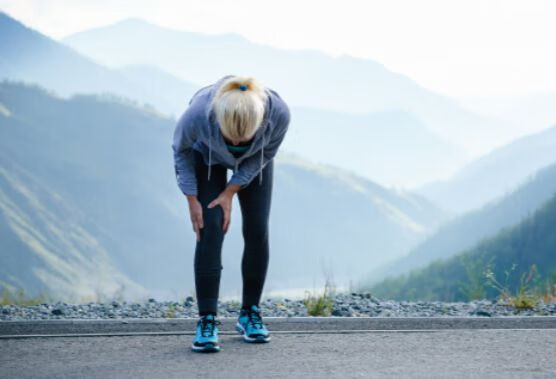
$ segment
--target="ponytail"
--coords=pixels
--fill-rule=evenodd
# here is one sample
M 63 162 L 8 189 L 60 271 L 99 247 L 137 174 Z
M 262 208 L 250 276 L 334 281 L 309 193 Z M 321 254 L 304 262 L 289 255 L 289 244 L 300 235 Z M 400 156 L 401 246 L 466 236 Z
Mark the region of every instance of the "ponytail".
M 225 81 L 218 89 L 211 103 L 223 134 L 227 137 L 233 139 L 248 139 L 253 136 L 263 120 L 266 106 L 267 95 L 263 86 L 254 77 L 248 77 L 234 76 Z

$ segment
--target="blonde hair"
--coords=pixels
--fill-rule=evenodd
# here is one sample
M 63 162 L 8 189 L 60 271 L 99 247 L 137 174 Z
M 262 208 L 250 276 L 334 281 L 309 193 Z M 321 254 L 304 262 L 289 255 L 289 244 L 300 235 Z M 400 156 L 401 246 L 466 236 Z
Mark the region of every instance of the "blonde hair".
M 240 139 L 240 140 L 249 139 L 255 134 L 263 119 L 266 106 L 267 96 L 265 89 L 256 79 L 252 77 L 234 76 L 226 80 L 219 88 L 212 101 L 212 106 L 217 120 L 220 125 L 221 130 L 225 137 L 233 140 Z

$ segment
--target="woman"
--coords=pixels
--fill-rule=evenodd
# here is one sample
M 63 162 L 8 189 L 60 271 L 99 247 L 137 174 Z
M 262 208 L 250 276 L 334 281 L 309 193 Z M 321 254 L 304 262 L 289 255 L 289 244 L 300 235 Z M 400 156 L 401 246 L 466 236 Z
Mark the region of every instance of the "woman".
M 213 84 L 201 89 L 194 94 L 187 109 L 178 121 L 174 135 L 173 146 L 176 178 L 179 187 L 188 200 L 191 220 L 197 238 L 194 261 L 195 286 L 200 316 L 192 346 L 193 351 L 219 351 L 217 309 L 221 270 L 221 252 L 224 235 L 229 228 L 233 195 L 237 193 L 243 218 L 242 231 L 245 243 L 241 266 L 243 283 L 242 306 L 235 328 L 247 342 L 269 342 L 270 335 L 262 320 L 259 305 L 268 266 L 269 253 L 268 226 L 273 179 L 274 157 L 288 130 L 290 115 L 289 107 L 274 90 L 264 87 L 255 78 L 226 75 Z M 228 181 L 226 169 L 233 169 L 233 174 Z

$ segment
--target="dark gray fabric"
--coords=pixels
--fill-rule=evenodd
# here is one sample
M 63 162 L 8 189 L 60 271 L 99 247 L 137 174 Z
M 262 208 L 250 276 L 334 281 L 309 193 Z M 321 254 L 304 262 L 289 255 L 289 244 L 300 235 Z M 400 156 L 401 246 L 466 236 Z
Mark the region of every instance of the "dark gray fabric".
M 208 166 L 206 165 L 200 152 L 194 151 L 195 174 L 198 179 L 198 193 L 197 197 L 203 208 L 203 222 L 204 226 L 201 230 L 201 240 L 196 242 L 194 266 L 196 293 L 200 315 L 210 313 L 216 314 L 222 266 L 221 254 L 224 237 L 223 228 L 223 209 L 219 206 L 209 209 L 208 204 L 212 201 L 225 189 L 227 182 L 227 168 L 219 164 L 213 165 L 211 179 L 207 179 Z M 269 220 L 273 182 L 274 158 L 265 165 L 262 173 L 264 180 L 261 184 L 253 181 L 237 193 L 242 215 L 242 232 L 245 243 L 241 265 L 243 283 L 242 306 L 259 305 L 260 299 L 265 282 L 269 259 Z

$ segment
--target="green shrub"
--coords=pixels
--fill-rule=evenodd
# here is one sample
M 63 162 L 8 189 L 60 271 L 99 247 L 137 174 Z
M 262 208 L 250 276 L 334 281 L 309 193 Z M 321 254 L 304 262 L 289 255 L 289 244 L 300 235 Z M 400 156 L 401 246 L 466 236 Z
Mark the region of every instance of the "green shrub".
M 318 294 L 314 293 L 312 294 L 308 291 L 306 291 L 306 296 L 304 300 L 304 303 L 307 309 L 307 313 L 312 316 L 330 316 L 334 303 L 334 298 L 335 288 L 331 282 L 327 279 L 324 290 L 322 294 Z
M 531 309 L 538 305 L 540 297 L 532 291 L 531 285 L 535 280 L 537 276 L 537 267 L 534 263 L 527 272 L 523 272 L 520 278 L 519 286 L 515 295 L 512 295 L 508 287 L 508 281 L 510 276 L 517 266 L 514 262 L 509 270 L 504 270 L 505 278 L 504 283 L 502 283 L 496 279 L 495 275 L 490 266 L 488 266 L 485 272 L 485 275 L 487 279 L 487 284 L 496 289 L 500 292 L 500 295 L 505 302 L 519 309 Z
M 11 291 L 8 287 L 4 287 L 0 292 L 0 305 L 7 305 L 28 306 L 41 304 L 51 302 L 51 297 L 44 293 L 42 293 L 36 296 L 28 296 L 23 289 L 19 289 L 14 292 Z

